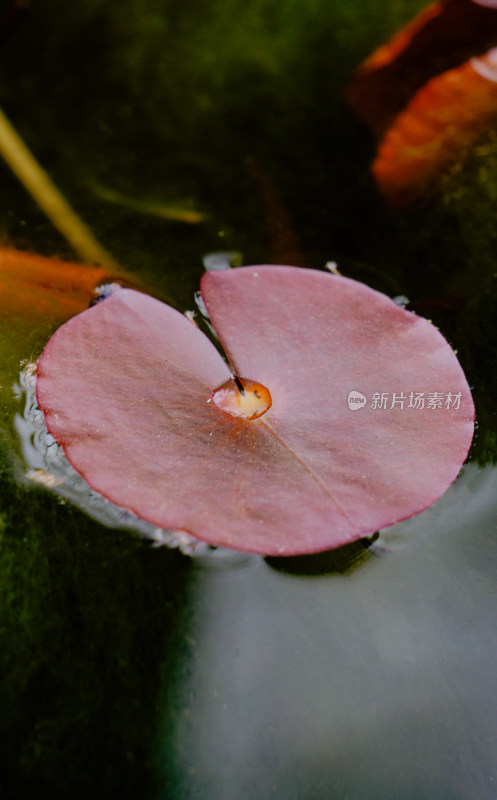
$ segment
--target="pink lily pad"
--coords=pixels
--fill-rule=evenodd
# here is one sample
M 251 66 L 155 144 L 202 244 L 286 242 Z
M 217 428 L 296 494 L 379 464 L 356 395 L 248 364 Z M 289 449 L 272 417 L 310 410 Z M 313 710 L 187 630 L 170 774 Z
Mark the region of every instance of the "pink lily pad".
M 259 266 L 209 273 L 202 278 L 201 293 L 231 366 L 238 376 L 264 384 L 271 392 L 272 404 L 260 418 L 242 420 L 212 403 L 212 394 L 232 373 L 214 345 L 183 314 L 146 295 L 125 288 L 64 324 L 48 342 L 38 366 L 37 397 L 51 435 L 62 445 L 69 460 L 91 486 L 114 503 L 165 529 L 184 530 L 209 543 L 263 554 L 288 555 L 315 552 L 339 546 L 418 513 L 438 499 L 456 477 L 467 454 L 473 434 L 474 407 L 465 376 L 450 345 L 430 322 L 397 306 L 392 300 L 356 281 L 319 271 L 279 266 Z

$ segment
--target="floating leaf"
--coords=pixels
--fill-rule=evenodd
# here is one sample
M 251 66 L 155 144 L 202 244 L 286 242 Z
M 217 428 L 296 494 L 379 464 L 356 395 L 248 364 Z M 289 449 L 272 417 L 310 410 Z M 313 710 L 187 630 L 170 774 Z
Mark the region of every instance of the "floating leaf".
M 466 456 L 473 433 L 474 408 L 467 382 L 453 351 L 433 324 L 399 307 L 387 297 L 355 281 L 328 273 L 289 267 L 262 266 L 207 273 L 201 283 L 202 296 L 236 377 L 267 387 L 273 403 L 263 415 L 248 420 L 221 409 L 213 398 L 233 374 L 215 347 L 183 314 L 146 295 L 125 288 L 61 326 L 48 343 L 38 365 L 37 397 L 49 431 L 63 447 L 68 459 L 93 488 L 116 504 L 161 527 L 186 531 L 211 544 L 274 555 L 316 552 L 352 541 L 421 511 L 435 501 L 454 480 Z

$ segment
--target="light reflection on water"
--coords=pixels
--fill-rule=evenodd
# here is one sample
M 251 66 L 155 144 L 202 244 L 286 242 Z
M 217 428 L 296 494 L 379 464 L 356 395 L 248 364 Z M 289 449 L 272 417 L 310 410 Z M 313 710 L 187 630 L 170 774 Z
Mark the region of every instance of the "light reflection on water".
M 423 546 L 426 541 L 449 531 L 466 521 L 470 523 L 474 517 L 493 508 L 495 504 L 495 481 L 497 472 L 494 467 L 480 468 L 477 463 L 468 463 L 462 469 L 457 479 L 437 502 L 420 514 L 409 519 L 382 532 L 381 540 L 383 552 L 395 552 L 407 549 L 417 549 Z
M 466 798 L 493 799 L 496 780 L 494 743 L 497 709 L 495 609 L 496 505 L 497 468 L 469 466 L 431 513 L 424 513 L 384 534 L 389 556 L 367 561 L 364 570 L 311 580 L 270 570 L 263 561 L 242 574 L 196 575 L 188 640 L 188 668 L 174 687 L 174 737 L 170 736 L 172 713 L 169 705 L 158 743 L 164 774 L 174 775 L 179 797 L 201 797 L 206 800 L 230 797 L 246 800 L 256 797 L 325 800 L 331 797 Z

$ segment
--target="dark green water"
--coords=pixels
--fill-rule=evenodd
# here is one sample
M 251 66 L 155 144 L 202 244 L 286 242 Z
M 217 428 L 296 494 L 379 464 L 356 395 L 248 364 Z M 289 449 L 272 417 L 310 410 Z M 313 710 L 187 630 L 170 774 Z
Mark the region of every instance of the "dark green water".
M 479 425 L 468 467 L 439 503 L 420 516 L 382 533 L 369 550 L 360 545 L 345 553 L 282 562 L 253 558 L 220 569 L 101 525 L 54 494 L 28 486 L 13 421 L 17 406 L 10 388 L 18 378 L 20 360 L 38 355 L 49 333 L 50 320 L 20 341 L 14 336 L 4 300 L 0 312 L 2 370 L 0 447 L 0 798 L 151 798 L 163 800 L 281 800 L 419 800 L 488 800 L 496 795 L 497 728 L 496 627 L 497 550 L 496 397 L 497 149 L 495 130 L 444 183 L 441 191 L 410 215 L 389 212 L 379 199 L 367 171 L 375 142 L 347 110 L 342 91 L 354 67 L 424 4 L 418 2 L 266 0 L 173 3 L 168 0 L 34 2 L 8 27 L 4 1 L 0 18 L 0 105 L 106 248 L 153 291 L 181 309 L 192 308 L 205 254 L 218 249 L 242 251 L 244 263 L 289 263 L 315 267 L 336 260 L 343 272 L 391 295 L 408 295 L 412 309 L 432 319 L 456 349 L 474 393 Z M 46 255 L 75 256 L 4 166 L 0 165 L 0 236 L 3 242 Z M 173 206 L 204 212 L 203 223 L 187 224 L 146 213 L 135 204 Z M 110 188 L 127 202 L 104 199 Z

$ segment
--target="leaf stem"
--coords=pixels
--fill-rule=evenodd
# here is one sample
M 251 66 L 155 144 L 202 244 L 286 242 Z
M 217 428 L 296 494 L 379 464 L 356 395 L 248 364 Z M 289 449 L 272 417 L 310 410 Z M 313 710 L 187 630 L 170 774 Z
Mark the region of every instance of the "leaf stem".
M 120 271 L 120 265 L 98 242 L 88 227 L 74 211 L 54 184 L 49 176 L 36 160 L 0 108 L 0 154 L 22 184 L 53 224 L 69 243 L 81 259 L 92 264 L 96 264 L 113 271 Z
M 245 395 L 245 389 L 242 383 L 239 378 L 236 374 L 233 374 L 233 379 L 239 391 L 242 396 Z

